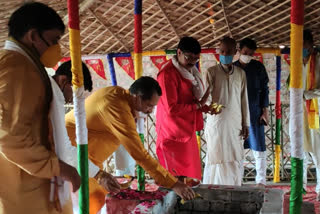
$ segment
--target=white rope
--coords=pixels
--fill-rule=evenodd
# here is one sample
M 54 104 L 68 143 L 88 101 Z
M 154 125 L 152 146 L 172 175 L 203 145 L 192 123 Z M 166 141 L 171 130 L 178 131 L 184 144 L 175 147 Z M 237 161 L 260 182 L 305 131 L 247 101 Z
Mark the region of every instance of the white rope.
M 304 136 L 303 129 L 303 97 L 303 89 L 290 88 L 290 113 L 289 128 L 289 132 L 291 144 L 291 157 L 300 158 L 298 159 L 303 159 L 303 134 Z
M 86 120 L 85 107 L 84 102 L 85 104 L 84 86 L 74 90 L 73 92 L 74 102 L 74 111 L 76 130 L 76 140 L 78 145 L 84 145 L 88 144 L 88 133 L 86 125 Z
M 145 132 L 144 125 L 146 117 L 147 119 L 147 114 L 142 113 L 144 112 L 139 112 L 139 114 L 136 124 L 137 128 L 137 132 L 140 134 L 144 134 Z

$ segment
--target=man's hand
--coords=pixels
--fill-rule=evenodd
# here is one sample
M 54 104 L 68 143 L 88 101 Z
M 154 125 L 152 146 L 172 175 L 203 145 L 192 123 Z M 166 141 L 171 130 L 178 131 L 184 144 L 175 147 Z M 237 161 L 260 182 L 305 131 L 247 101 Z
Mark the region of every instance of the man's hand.
M 269 119 L 268 108 L 263 108 L 263 112 L 260 118 L 260 123 L 263 124 L 268 124 L 269 123 Z
M 191 199 L 195 198 L 195 192 L 189 187 L 185 184 L 180 181 L 176 181 L 178 182 L 173 186 L 172 190 L 183 199 L 186 200 L 193 200 Z
M 246 140 L 248 138 L 249 134 L 249 127 L 245 126 L 242 126 L 242 131 L 241 129 L 240 136 L 244 137 L 243 138 L 243 140 Z
M 116 179 L 110 174 L 104 171 L 100 170 L 95 177 L 100 185 L 105 188 L 108 192 L 112 192 L 117 193 L 120 191 L 120 186 Z
M 217 112 L 216 109 L 209 107 L 211 106 L 205 105 L 203 106 L 202 106 L 200 110 L 205 113 L 212 114 L 210 115 L 216 114 L 220 114 L 222 112 L 222 108 L 220 108 Z
M 60 176 L 63 180 L 71 182 L 73 188 L 73 192 L 75 192 L 80 188 L 81 182 L 81 178 L 78 173 L 76 169 L 77 168 L 75 168 L 60 160 L 59 159 L 60 172 Z

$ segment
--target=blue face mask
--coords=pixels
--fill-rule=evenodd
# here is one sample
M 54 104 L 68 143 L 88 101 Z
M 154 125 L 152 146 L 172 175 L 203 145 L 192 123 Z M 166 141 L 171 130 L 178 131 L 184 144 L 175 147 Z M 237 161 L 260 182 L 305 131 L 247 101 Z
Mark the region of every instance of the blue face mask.
M 309 52 L 308 49 L 303 48 L 303 58 L 305 58 L 309 56 Z
M 227 65 L 232 63 L 233 57 L 232 55 L 225 56 L 223 55 L 219 55 L 219 59 L 220 63 L 221 63 L 225 65 Z

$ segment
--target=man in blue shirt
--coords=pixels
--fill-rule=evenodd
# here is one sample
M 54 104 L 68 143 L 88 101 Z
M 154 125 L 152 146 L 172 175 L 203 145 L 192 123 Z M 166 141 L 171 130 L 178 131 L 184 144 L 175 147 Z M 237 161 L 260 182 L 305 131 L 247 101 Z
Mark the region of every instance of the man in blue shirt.
M 248 96 L 250 115 L 250 119 L 249 138 L 245 142 L 244 147 L 252 150 L 256 163 L 256 181 L 257 185 L 266 185 L 266 148 L 265 139 L 264 126 L 268 124 L 268 113 L 269 97 L 268 99 L 269 91 L 268 85 L 269 79 L 266 70 L 263 64 L 258 61 L 253 59 L 253 56 L 257 47 L 255 41 L 248 38 L 244 38 L 240 43 L 240 59 L 233 64 L 240 67 L 245 71 L 247 79 L 247 86 Z

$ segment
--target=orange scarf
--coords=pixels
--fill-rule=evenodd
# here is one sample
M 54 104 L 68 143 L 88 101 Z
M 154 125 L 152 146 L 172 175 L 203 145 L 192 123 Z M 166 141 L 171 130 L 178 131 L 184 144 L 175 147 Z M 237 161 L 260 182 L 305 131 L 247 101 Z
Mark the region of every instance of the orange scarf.
M 319 113 L 318 102 L 317 98 L 313 98 L 315 99 L 306 100 L 306 105 L 308 116 L 308 120 L 309 128 L 314 129 L 318 129 L 319 127 Z M 307 90 L 311 90 L 315 88 L 316 87 L 315 68 L 315 54 L 313 54 L 310 56 L 308 69 L 307 76 Z

